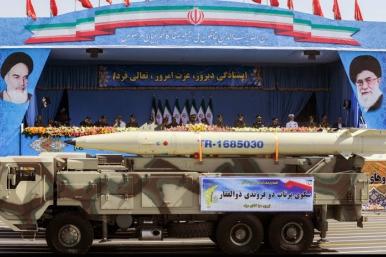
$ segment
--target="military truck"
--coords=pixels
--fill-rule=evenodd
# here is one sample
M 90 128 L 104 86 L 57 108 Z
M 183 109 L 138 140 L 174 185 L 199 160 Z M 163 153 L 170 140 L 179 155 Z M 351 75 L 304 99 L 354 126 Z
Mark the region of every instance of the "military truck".
M 361 205 L 368 201 L 368 178 L 361 170 L 365 160 L 357 154 L 347 158 L 340 155 L 309 156 L 303 155 L 295 156 L 283 155 L 276 159 L 269 155 L 253 156 L 223 156 L 219 155 L 187 156 L 144 156 L 103 155 L 89 156 L 84 153 L 42 153 L 38 156 L 16 156 L 0 157 L 0 219 L 15 231 L 45 231 L 47 245 L 55 252 L 69 254 L 86 254 L 95 239 L 108 240 L 117 231 L 131 231 L 127 237 L 142 240 L 161 240 L 165 238 L 185 238 L 208 237 L 226 254 L 250 254 L 258 252 L 262 245 L 268 245 L 279 253 L 301 253 L 309 248 L 316 232 L 325 238 L 328 228 L 327 219 L 357 222 L 358 226 L 362 225 Z

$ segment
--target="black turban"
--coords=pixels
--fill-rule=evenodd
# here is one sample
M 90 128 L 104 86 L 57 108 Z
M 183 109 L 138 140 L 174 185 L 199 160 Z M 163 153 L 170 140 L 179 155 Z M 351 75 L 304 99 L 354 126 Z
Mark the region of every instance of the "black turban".
M 382 70 L 381 66 L 379 62 L 375 57 L 368 55 L 362 55 L 364 56 L 359 56 L 353 59 L 353 60 L 350 65 L 350 71 L 349 69 L 350 77 L 351 80 L 354 84 L 356 81 L 356 76 L 361 72 L 365 70 L 367 70 L 373 72 L 378 78 L 382 76 Z
M 3 79 L 5 76 L 13 66 L 19 63 L 24 63 L 28 68 L 29 74 L 32 72 L 33 68 L 33 61 L 31 57 L 23 52 L 16 52 L 11 54 L 6 58 L 1 67 L 1 75 Z

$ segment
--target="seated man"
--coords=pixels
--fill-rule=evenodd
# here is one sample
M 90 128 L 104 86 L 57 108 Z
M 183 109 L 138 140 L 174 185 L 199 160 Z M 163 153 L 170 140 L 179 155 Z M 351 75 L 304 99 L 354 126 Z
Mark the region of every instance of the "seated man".
M 126 127 L 139 127 L 138 123 L 135 116 L 133 115 L 135 114 L 131 114 L 128 121 L 126 125 Z
M 122 116 L 120 115 L 118 115 L 115 120 L 113 126 L 114 127 L 124 128 L 126 127 L 126 123 L 122 120 Z
M 86 116 L 84 120 L 80 122 L 80 126 L 83 127 L 90 127 L 94 126 L 93 121 L 92 123 L 91 117 L 87 116 Z
M 260 128 L 265 126 L 264 125 L 262 121 L 262 116 L 258 115 L 257 114 L 255 122 L 253 123 L 252 127 L 256 128 Z
M 289 114 L 288 116 L 288 120 L 289 120 L 286 124 L 286 128 L 298 128 L 298 123 L 293 119 L 295 119 L 295 115 L 293 114 Z
M 238 117 L 234 124 L 234 127 L 241 128 L 246 127 L 245 118 L 244 120 L 244 115 L 240 113 L 239 115 L 238 113 Z
M 223 118 L 222 114 L 218 114 L 216 120 L 215 125 L 219 127 L 225 127 Z
M 278 118 L 276 117 L 275 116 L 272 120 L 272 122 L 270 126 L 271 127 L 276 128 L 280 128 L 280 123 Z
M 101 115 L 99 119 L 98 118 L 98 122 L 97 120 L 94 125 L 100 127 L 107 127 L 108 125 L 107 118 L 103 115 Z
M 192 114 L 189 116 L 189 120 L 188 124 L 196 124 L 197 119 L 197 115 L 196 114 Z
M 343 123 L 342 117 L 338 117 L 337 122 L 334 123 L 333 128 L 337 129 L 341 129 L 347 126 L 346 125 L 346 124 Z
M 43 120 L 43 119 L 42 115 L 38 115 L 34 124 L 35 127 L 44 127 Z

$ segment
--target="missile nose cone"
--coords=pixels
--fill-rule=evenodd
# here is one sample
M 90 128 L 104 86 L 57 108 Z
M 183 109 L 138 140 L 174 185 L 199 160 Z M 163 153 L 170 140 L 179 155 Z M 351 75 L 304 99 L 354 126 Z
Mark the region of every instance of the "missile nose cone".
M 72 139 L 68 140 L 63 141 L 67 144 L 76 146 L 74 145 L 76 145 L 76 141 Z

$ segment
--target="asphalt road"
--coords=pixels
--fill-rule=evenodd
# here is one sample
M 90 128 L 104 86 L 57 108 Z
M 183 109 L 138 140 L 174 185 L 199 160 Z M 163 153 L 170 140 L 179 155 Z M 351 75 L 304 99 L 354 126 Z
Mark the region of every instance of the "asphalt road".
M 364 228 L 357 228 L 355 222 L 337 222 L 329 219 L 329 229 L 326 242 L 317 242 L 321 238 L 316 234 L 313 246 L 304 254 L 386 254 L 386 212 L 365 212 L 364 215 L 368 219 L 364 224 Z M 103 243 L 96 239 L 90 251 L 90 255 L 95 255 L 106 256 L 106 254 L 113 255 L 146 256 L 146 255 L 169 256 L 180 256 L 193 255 L 200 256 L 205 255 L 210 256 L 223 255 L 208 238 L 190 239 L 165 239 L 162 241 L 140 241 L 136 239 L 126 239 L 119 237 Z M 48 248 L 42 234 L 38 234 L 34 239 L 30 236 L 23 238 L 20 233 L 11 231 L 4 223 L 0 223 L 0 254 L 5 256 L 16 255 L 54 255 Z M 260 254 L 271 255 L 275 254 L 271 250 L 263 248 Z

